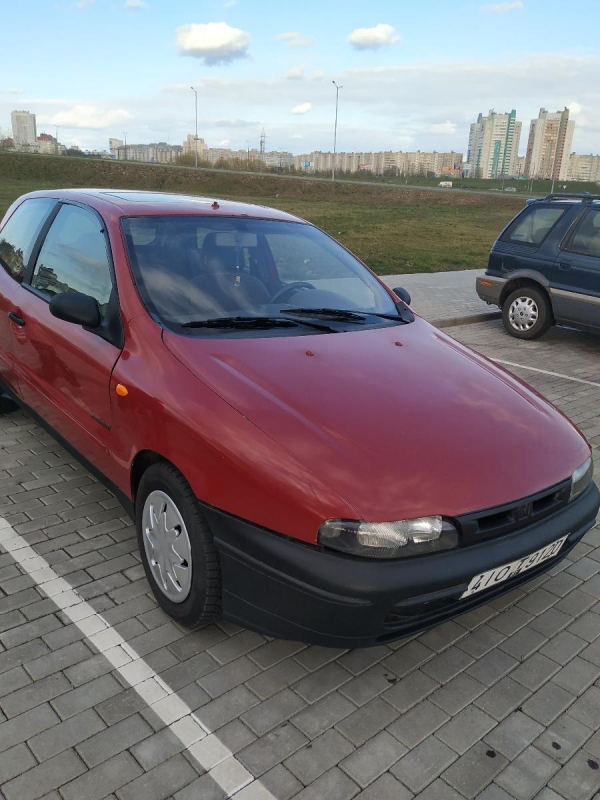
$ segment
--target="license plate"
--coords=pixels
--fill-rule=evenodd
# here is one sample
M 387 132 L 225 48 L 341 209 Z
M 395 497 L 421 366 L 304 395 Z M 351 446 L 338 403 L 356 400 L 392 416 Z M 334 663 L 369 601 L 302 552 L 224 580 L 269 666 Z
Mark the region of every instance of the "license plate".
M 469 596 L 504 582 L 517 575 L 536 566 L 541 563 L 554 557 L 558 554 L 568 536 L 564 537 L 518 560 L 477 575 L 471 580 L 465 592 L 461 595 L 461 599 Z

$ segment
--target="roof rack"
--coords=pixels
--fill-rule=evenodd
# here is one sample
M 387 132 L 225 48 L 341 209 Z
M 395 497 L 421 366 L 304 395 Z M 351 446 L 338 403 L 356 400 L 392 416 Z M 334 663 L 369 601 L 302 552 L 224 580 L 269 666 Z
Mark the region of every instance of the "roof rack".
M 579 198 L 586 201 L 600 200 L 600 194 L 591 194 L 587 192 L 582 193 L 552 193 L 543 198 L 543 200 L 566 199 L 574 199 Z

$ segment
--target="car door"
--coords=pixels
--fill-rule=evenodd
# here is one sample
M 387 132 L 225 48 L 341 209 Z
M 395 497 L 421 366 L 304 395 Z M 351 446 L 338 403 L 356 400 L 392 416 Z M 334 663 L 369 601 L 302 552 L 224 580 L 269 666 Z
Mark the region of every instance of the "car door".
M 4 223 L 0 233 L 0 382 L 6 387 L 19 394 L 19 389 L 13 369 L 13 343 L 12 330 L 14 326 L 10 316 L 18 316 L 19 303 L 24 291 L 21 285 L 35 245 L 45 223 L 56 204 L 56 200 L 45 198 L 30 198 L 18 205 Z
M 505 230 L 493 246 L 489 261 L 488 270 L 502 275 L 527 271 L 531 277 L 546 285 L 550 282 L 552 270 L 558 247 L 556 237 L 562 226 L 562 219 L 568 208 L 567 204 L 550 203 L 546 204 L 532 203 L 523 210 Z
M 61 205 L 28 272 L 19 303 L 19 321 L 13 321 L 14 363 L 24 401 L 82 455 L 103 472 L 110 474 L 110 449 L 111 409 L 109 393 L 110 376 L 122 348 L 118 301 L 108 242 L 100 216 L 92 209 L 69 203 Z M 53 295 L 73 290 L 95 297 L 99 305 L 102 321 L 98 328 L 91 330 L 52 316 L 49 305 Z
M 567 238 L 555 262 L 554 275 L 553 305 L 556 318 L 562 321 L 593 327 L 600 329 L 600 208 L 592 207 L 585 212 L 577 225 Z

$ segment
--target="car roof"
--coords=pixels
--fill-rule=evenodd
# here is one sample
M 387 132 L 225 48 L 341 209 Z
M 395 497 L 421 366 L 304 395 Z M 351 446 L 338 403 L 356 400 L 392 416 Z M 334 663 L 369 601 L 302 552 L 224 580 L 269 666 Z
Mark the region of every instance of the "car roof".
M 208 215 L 213 216 L 244 217 L 299 222 L 305 221 L 288 213 L 264 206 L 207 197 L 180 194 L 138 190 L 85 188 L 77 189 L 44 190 L 29 194 L 28 197 L 49 197 L 61 200 L 67 200 L 86 203 L 100 211 L 107 205 L 112 206 L 113 213 L 118 209 L 116 216 Z

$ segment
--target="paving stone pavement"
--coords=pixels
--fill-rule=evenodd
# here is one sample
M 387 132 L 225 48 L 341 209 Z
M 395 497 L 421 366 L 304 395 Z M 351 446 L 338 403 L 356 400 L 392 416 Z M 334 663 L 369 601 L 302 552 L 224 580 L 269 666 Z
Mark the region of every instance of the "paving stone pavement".
M 273 640 L 224 621 L 193 633 L 177 625 L 157 608 L 141 569 L 133 526 L 114 497 L 23 412 L 0 417 L 0 513 L 23 539 L 98 612 L 173 692 L 158 715 L 96 646 L 94 636 L 85 635 L 0 545 L 0 792 L 4 800 L 73 800 L 109 797 L 113 800 L 220 800 L 233 795 L 239 800 L 347 800 L 532 800 L 589 800 L 600 795 L 600 530 L 596 526 L 562 563 L 507 595 L 417 637 L 365 650 L 343 651 Z M 488 356 L 522 366 L 509 368 L 563 409 L 585 432 L 600 460 L 600 337 L 555 328 L 537 342 L 520 342 L 506 335 L 498 320 L 446 329 L 450 334 Z M 212 731 L 213 763 L 221 770 L 219 787 L 165 721 L 165 709 L 178 698 Z M 414 310 L 439 319 L 442 295 L 453 308 L 471 302 L 472 275 L 438 284 L 436 276 L 415 276 Z M 218 740 L 237 758 L 220 762 Z
M 470 323 L 489 318 L 500 316 L 499 308 L 490 306 L 479 298 L 475 291 L 475 279 L 484 273 L 484 269 L 434 273 L 421 273 L 401 275 L 382 276 L 383 281 L 391 288 L 402 287 L 410 291 L 413 309 L 435 324 L 441 327 Z

